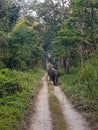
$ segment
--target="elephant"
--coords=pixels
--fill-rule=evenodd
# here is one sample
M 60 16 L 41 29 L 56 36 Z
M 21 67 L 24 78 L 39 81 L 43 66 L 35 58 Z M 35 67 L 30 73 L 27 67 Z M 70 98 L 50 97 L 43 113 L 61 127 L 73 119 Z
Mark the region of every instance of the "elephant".
M 58 85 L 58 79 L 60 76 L 60 72 L 56 69 L 53 67 L 48 70 L 48 74 L 50 78 L 51 81 L 53 81 L 53 85 L 56 85 L 54 86 Z

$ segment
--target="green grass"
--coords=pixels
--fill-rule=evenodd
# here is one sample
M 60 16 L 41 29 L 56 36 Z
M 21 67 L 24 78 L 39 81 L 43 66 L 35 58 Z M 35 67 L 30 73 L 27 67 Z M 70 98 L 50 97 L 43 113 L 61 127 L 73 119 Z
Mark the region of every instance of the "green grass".
M 49 98 L 50 110 L 52 114 L 53 128 L 53 130 L 66 130 L 67 126 L 66 124 L 61 110 L 60 105 L 55 95 L 54 96 L 53 86 L 49 83 L 51 82 L 48 82 L 49 94 Z
M 36 73 L 32 71 L 30 72 L 19 72 L 15 70 L 13 71 L 9 70 L 9 72 L 3 73 L 5 77 L 12 79 L 16 79 L 18 83 L 22 90 L 23 91 L 18 91 L 10 96 L 8 95 L 6 95 L 1 98 L 0 99 L 0 130 L 18 130 L 21 122 L 25 117 L 25 115 L 27 111 L 28 103 L 31 96 L 34 97 L 38 88 L 39 86 L 40 88 L 40 80 L 43 72 L 41 71 L 43 70 L 38 69 L 38 71 L 36 71 Z

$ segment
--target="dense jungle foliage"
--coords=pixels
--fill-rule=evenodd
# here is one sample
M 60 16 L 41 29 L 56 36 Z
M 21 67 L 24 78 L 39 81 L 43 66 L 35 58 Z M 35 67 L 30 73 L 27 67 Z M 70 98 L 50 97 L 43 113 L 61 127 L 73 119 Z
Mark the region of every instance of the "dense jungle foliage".
M 0 130 L 13 130 L 18 129 L 22 114 L 24 113 L 20 113 L 26 109 L 27 101 L 31 94 L 31 89 L 33 94 L 36 87 L 39 83 L 36 82 L 40 79 L 42 72 L 39 68 L 41 67 L 46 69 L 48 62 L 57 64 L 58 68 L 61 72 L 60 83 L 62 87 L 65 92 L 74 103 L 76 108 L 81 111 L 87 113 L 87 117 L 91 120 L 95 130 L 98 129 L 98 91 L 98 1 L 96 0 L 44 0 L 44 2 L 33 0 L 27 2 L 24 0 L 21 1 L 17 0 L 0 0 Z

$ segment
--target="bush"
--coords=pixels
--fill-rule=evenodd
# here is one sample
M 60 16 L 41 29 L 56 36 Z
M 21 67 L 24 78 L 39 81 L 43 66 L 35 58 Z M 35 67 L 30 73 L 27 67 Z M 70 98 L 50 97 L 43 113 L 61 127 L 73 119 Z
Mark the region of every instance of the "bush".
M 21 92 L 22 90 L 22 89 L 18 83 L 18 81 L 13 80 L 9 80 L 5 82 L 3 87 L 4 87 L 5 94 L 7 95 L 11 95 L 17 92 L 17 91 Z
M 93 82 L 97 80 L 98 78 L 98 74 L 96 69 L 98 68 L 93 67 L 95 66 L 89 63 L 86 63 L 82 69 L 80 71 L 80 81 L 83 82 L 92 82 L 93 80 Z
M 10 69 L 5 68 L 7 69 L 2 69 L 1 68 L 0 73 L 6 76 L 9 76 L 10 71 L 8 70 Z
M 0 73 L 0 97 L 4 96 L 3 95 L 3 91 L 4 93 L 3 88 L 3 83 L 7 80 L 5 76 L 4 75 Z
M 19 92 L 22 91 L 22 89 L 19 84 L 17 80 L 13 78 L 10 77 L 10 73 L 12 73 L 7 69 L 3 69 L 2 71 L 1 69 L 0 78 L 0 97 L 2 97 L 6 95 L 11 95 L 17 92 L 18 90 Z M 8 76 L 9 74 L 9 78 Z
M 1 60 L 0 63 L 0 69 L 1 69 L 5 66 Z

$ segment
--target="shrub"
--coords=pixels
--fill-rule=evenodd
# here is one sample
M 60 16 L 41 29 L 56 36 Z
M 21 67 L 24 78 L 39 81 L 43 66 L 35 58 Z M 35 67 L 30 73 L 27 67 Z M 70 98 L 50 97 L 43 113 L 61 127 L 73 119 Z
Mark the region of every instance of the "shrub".
M 10 75 L 9 70 L 5 69 L 5 70 L 1 70 L 1 73 L 0 73 L 0 97 L 6 96 L 5 95 L 11 95 L 17 92 L 17 91 L 21 92 L 22 91 L 22 88 L 20 86 L 17 80 L 13 78 L 11 78 L 7 76 L 4 76 L 9 74 Z M 6 74 L 4 75 L 4 74 Z
M 1 60 L 0 62 L 0 68 L 1 70 L 4 66 L 3 62 Z
M 9 80 L 5 82 L 3 87 L 4 87 L 5 94 L 7 95 L 11 95 L 17 92 L 17 91 L 21 92 L 22 90 L 22 89 L 18 83 L 17 81 L 13 80 Z
M 9 69 L 5 68 L 7 69 L 2 69 L 1 68 L 0 73 L 6 76 L 8 76 L 10 72 Z
M 88 63 L 86 63 L 82 69 L 80 71 L 80 81 L 83 82 L 87 82 L 96 81 L 98 76 L 98 75 L 95 68 L 92 64 Z
M 4 93 L 3 88 L 4 87 L 2 87 L 4 82 L 7 80 L 5 76 L 4 75 L 0 73 L 0 97 L 4 96 L 3 95 L 3 91 Z

